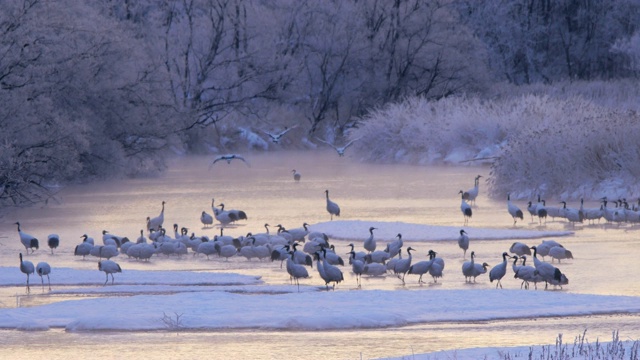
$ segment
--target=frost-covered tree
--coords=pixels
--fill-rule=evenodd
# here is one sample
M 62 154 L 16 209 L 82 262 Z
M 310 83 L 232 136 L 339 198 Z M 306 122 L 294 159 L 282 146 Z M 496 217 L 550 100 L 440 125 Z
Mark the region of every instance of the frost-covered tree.
M 148 126 L 150 122 L 169 115 L 168 111 L 160 111 L 153 102 L 162 94 L 156 93 L 144 62 L 145 57 L 137 51 L 136 41 L 129 38 L 125 31 L 96 8 L 82 2 L 25 0 L 6 4 L 0 15 L 0 94 L 4 104 L 0 109 L 0 147 L 0 205 L 11 205 L 40 201 L 50 196 L 51 185 L 71 181 L 80 181 L 98 176 L 155 171 L 162 167 L 162 159 L 157 152 L 166 145 L 167 132 L 157 126 Z
M 146 23 L 150 35 L 145 35 L 154 45 L 153 53 L 160 59 L 167 86 L 173 96 L 172 105 L 180 114 L 182 125 L 177 130 L 187 135 L 187 145 L 201 139 L 201 129 L 211 126 L 215 127 L 231 113 L 241 113 L 252 118 L 258 110 L 256 104 L 262 104 L 262 100 L 274 98 L 278 76 L 264 76 L 274 72 L 271 53 L 261 53 L 267 48 L 264 43 L 272 43 L 271 39 L 256 22 L 263 15 L 260 4 L 237 0 L 184 0 L 180 1 L 166 1 L 152 9 L 152 22 Z
M 358 12 L 365 15 L 365 31 L 370 77 L 370 81 L 378 84 L 378 98 L 384 102 L 399 100 L 406 96 L 416 95 L 431 98 L 438 98 L 464 92 L 473 92 L 485 87 L 487 79 L 486 54 L 484 45 L 459 21 L 453 1 L 396 0 L 391 2 L 375 0 L 359 2 Z
M 289 88 L 292 97 L 282 99 L 301 107 L 310 123 L 312 132 L 325 122 L 340 134 L 354 125 L 354 120 L 372 107 L 412 95 L 438 98 L 461 92 L 473 92 L 487 85 L 484 46 L 467 28 L 459 24 L 451 1 L 419 0 L 400 0 L 394 1 L 366 0 L 362 1 L 296 1 L 274 8 L 274 12 L 284 15 L 279 36 L 282 51 L 289 57 L 290 70 L 301 69 L 301 75 L 294 78 Z
M 612 45 L 611 50 L 613 54 L 619 55 L 624 59 L 621 64 L 621 67 L 626 70 L 632 75 L 636 77 L 640 74 L 640 32 L 635 32 L 633 35 L 619 39 Z
M 585 1 L 575 0 L 550 1 L 544 0 L 522 0 L 504 1 L 458 1 L 462 22 L 468 22 L 475 32 L 490 48 L 492 67 L 496 74 L 518 84 L 541 82 L 551 82 L 564 79 L 577 79 L 588 80 L 624 77 L 629 74 L 619 63 L 624 60 L 615 57 L 611 51 L 611 46 L 619 39 L 627 38 L 635 32 L 640 22 L 640 4 L 633 0 L 619 0 L 609 1 L 589 0 Z

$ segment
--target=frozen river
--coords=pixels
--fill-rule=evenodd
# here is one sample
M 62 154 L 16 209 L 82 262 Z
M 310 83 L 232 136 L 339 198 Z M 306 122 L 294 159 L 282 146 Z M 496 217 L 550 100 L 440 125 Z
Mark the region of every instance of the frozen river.
M 52 200 L 45 206 L 13 210 L 0 218 L 0 266 L 18 266 L 18 252 L 23 252 L 14 223 L 19 220 L 24 231 L 41 239 L 40 249 L 26 258 L 32 262 L 47 261 L 52 265 L 52 293 L 42 292 L 37 285 L 27 295 L 24 286 L 0 286 L 0 307 L 31 306 L 106 295 L 56 293 L 55 267 L 95 270 L 97 283 L 105 278 L 97 269 L 95 258 L 84 260 L 72 255 L 85 232 L 101 244 L 101 230 L 135 239 L 145 226 L 145 218 L 159 215 L 162 201 L 166 201 L 165 228 L 175 223 L 197 234 L 216 235 L 220 229 L 203 229 L 199 219 L 201 211 L 211 212 L 211 197 L 231 208 L 244 210 L 250 218 L 224 230 L 226 234 L 234 236 L 263 232 L 265 223 L 292 228 L 329 221 L 323 190 L 328 189 L 333 200 L 340 204 L 342 220 L 410 223 L 463 228 L 458 191 L 471 188 L 476 175 L 488 176 L 489 169 L 482 167 L 432 167 L 360 164 L 348 157 L 340 158 L 333 153 L 302 153 L 247 154 L 250 168 L 241 162 L 219 162 L 210 168 L 211 157 L 185 157 L 172 160 L 167 172 L 160 178 L 124 180 L 69 187 L 58 193 L 59 204 Z M 532 313 L 530 318 L 476 322 L 443 322 L 373 329 L 311 331 L 239 330 L 164 332 L 67 332 L 58 328 L 40 332 L 0 330 L 0 355 L 10 353 L 13 359 L 33 358 L 66 359 L 74 355 L 104 359 L 116 357 L 175 358 L 318 358 L 371 358 L 467 347 L 528 345 L 553 342 L 558 333 L 564 333 L 566 342 L 587 329 L 591 339 L 609 340 L 612 330 L 618 330 L 623 338 L 640 339 L 640 316 L 623 314 L 590 316 L 541 318 Z M 514 227 L 523 230 L 571 231 L 573 235 L 555 238 L 572 251 L 574 258 L 557 266 L 571 279 L 563 293 L 640 296 L 640 284 L 630 272 L 638 271 L 638 225 L 579 224 L 574 227 L 563 221 L 550 221 L 542 226 L 531 222 L 524 201 L 514 201 L 525 213 L 525 220 Z M 221 271 L 260 276 L 266 284 L 286 285 L 290 278 L 277 262 L 251 262 L 239 257 L 226 261 L 216 258 L 193 257 L 175 258 L 154 257 L 150 263 L 139 262 L 121 255 L 116 258 L 124 270 Z M 506 209 L 506 200 L 491 200 L 486 195 L 487 185 L 482 181 L 473 216 L 466 228 L 479 260 L 494 265 L 501 261 L 500 254 L 508 249 L 514 239 L 473 240 L 474 228 L 514 229 L 512 220 Z M 445 275 L 437 289 L 490 289 L 494 287 L 485 275 L 472 285 L 466 284 L 460 270 L 463 258 L 456 241 L 417 240 L 404 243 L 418 250 L 413 254 L 422 261 L 428 249 L 435 249 L 446 262 Z M 403 291 L 430 288 L 416 284 L 416 277 L 407 277 L 407 284 L 392 276 L 364 279 L 362 288 Z M 346 253 L 350 241 L 361 247 L 369 232 L 364 228 L 360 240 L 332 240 L 339 253 Z M 45 244 L 48 233 L 60 234 L 61 245 L 52 256 Z M 344 266 L 345 280 L 335 291 L 355 291 L 355 280 Z M 312 278 L 300 281 L 302 285 L 323 286 L 314 268 L 309 270 Z M 503 282 L 505 288 L 516 289 L 521 285 L 508 273 Z M 303 174 L 300 183 L 293 181 L 292 168 Z M 541 239 L 519 240 L 533 246 L 540 243 Z M 387 232 L 396 233 L 393 224 L 388 224 Z M 585 203 L 585 207 L 595 207 L 597 203 Z

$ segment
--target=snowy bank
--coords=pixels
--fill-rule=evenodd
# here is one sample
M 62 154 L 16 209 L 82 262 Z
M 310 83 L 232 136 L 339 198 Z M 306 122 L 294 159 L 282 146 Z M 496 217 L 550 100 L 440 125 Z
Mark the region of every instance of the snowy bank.
M 61 327 L 69 331 L 122 330 L 128 331 L 189 329 L 200 330 L 242 329 L 332 330 L 389 327 L 432 322 L 461 322 L 506 319 L 622 313 L 640 313 L 640 297 L 607 296 L 544 291 L 504 290 L 447 290 L 426 289 L 406 291 L 386 291 L 382 290 L 311 292 L 280 294 L 241 294 L 215 291 L 166 295 L 145 295 L 64 301 L 40 306 L 0 310 L 0 328 L 17 329 L 37 329 Z M 180 318 L 179 325 L 167 326 L 166 316 Z
M 452 241 L 458 239 L 460 227 L 448 226 L 438 226 L 406 223 L 402 222 L 389 222 L 352 220 L 344 221 L 336 220 L 310 225 L 309 230 L 324 233 L 331 238 L 346 240 L 362 240 L 368 236 L 368 229 L 373 226 L 378 229 L 375 233 L 376 239 L 383 241 L 391 241 L 401 232 L 402 239 L 408 241 Z M 478 228 L 473 227 L 473 240 L 531 239 L 574 235 L 572 231 L 548 231 L 534 230 Z
M 147 271 L 122 269 L 122 273 L 114 274 L 115 279 L 114 284 L 119 285 L 234 285 L 253 285 L 262 283 L 260 277 L 229 273 L 178 271 Z M 96 265 L 96 270 L 83 270 L 67 268 L 53 268 L 50 277 L 53 278 L 52 284 L 59 285 L 103 285 L 105 281 L 105 273 L 98 270 Z M 0 286 L 24 286 L 26 282 L 26 277 L 16 265 L 11 267 L 0 267 Z M 41 278 L 36 274 L 31 274 L 30 281 L 32 287 L 41 286 Z M 109 276 L 109 283 L 111 286 L 111 276 Z M 45 285 L 48 279 L 44 279 Z

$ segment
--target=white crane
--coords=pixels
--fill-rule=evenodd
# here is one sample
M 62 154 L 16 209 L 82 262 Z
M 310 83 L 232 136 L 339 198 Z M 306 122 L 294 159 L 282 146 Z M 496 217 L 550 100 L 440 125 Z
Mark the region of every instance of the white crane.
M 364 243 L 363 245 L 364 249 L 371 253 L 376 250 L 377 245 L 376 240 L 375 241 L 373 230 L 375 230 L 378 228 L 372 227 L 369 228 L 370 235 L 366 240 L 365 238 Z
M 235 214 L 229 211 L 225 211 L 224 208 L 224 203 L 221 203 L 217 205 L 221 208 L 216 212 L 214 214 L 215 218 L 220 222 L 220 226 L 223 227 L 227 226 L 233 222 L 238 220 L 238 219 Z
M 266 245 L 257 245 L 255 244 L 255 240 L 254 238 L 252 242 L 253 252 L 254 256 L 261 260 L 268 258 L 271 256 L 271 249 Z
M 478 174 L 475 178 L 474 183 L 474 187 L 470 189 L 465 192 L 463 192 L 463 198 L 471 203 L 475 204 L 475 201 L 479 193 L 479 179 L 483 176 L 479 175 Z
M 103 257 L 107 259 L 109 259 L 113 257 L 118 256 L 119 252 L 116 246 L 114 245 L 105 245 L 103 246 L 99 245 L 93 247 L 90 252 L 90 255 L 101 258 Z
M 365 256 L 365 262 L 368 263 L 379 263 L 383 264 L 388 260 L 390 259 L 390 256 L 388 252 L 381 250 L 377 250 Z
M 205 212 L 207 211 L 202 211 L 200 219 L 201 223 L 203 224 L 205 228 L 208 227 L 210 227 L 213 223 L 213 216 L 207 213 Z
M 89 238 L 85 233 L 81 238 L 83 238 L 83 242 L 75 247 L 74 254 L 76 256 L 83 256 L 83 260 L 85 259 L 86 255 L 90 255 L 91 250 L 94 246 L 93 243 L 93 239 Z
M 466 251 L 468 250 L 469 246 L 469 239 L 468 235 L 464 229 L 460 229 L 460 235 L 458 238 L 458 244 L 460 248 L 464 251 L 463 254 L 463 258 L 466 258 Z
M 296 241 L 305 242 L 305 238 L 309 233 L 309 232 L 308 228 L 309 224 L 305 222 L 301 225 L 303 226 L 299 228 L 288 229 L 287 232 L 291 235 L 292 239 L 292 241 Z
M 311 255 L 318 251 L 321 251 L 322 247 L 324 247 L 328 245 L 329 244 L 323 240 L 325 239 L 319 238 L 315 238 L 315 240 L 311 240 L 306 242 L 303 248 L 303 251 Z
M 430 256 L 430 260 L 428 260 L 420 261 L 411 265 L 408 271 L 408 274 L 412 274 L 419 275 L 418 283 L 420 284 L 425 282 L 422 281 L 422 276 L 427 273 L 428 273 L 433 263 L 433 261 Z
M 57 248 L 58 247 L 60 243 L 60 239 L 59 235 L 55 234 L 50 234 L 49 236 L 48 234 L 48 239 L 47 241 L 48 245 L 51 250 L 51 254 L 53 255 L 53 250 Z
M 196 236 L 195 233 L 192 232 L 187 245 L 190 249 L 191 248 L 195 257 L 197 250 L 198 246 L 203 242 L 204 242 L 203 237 Z
M 548 216 L 552 218 L 552 220 L 555 220 L 556 217 L 563 217 L 563 209 L 560 207 L 546 207 L 546 201 L 545 204 L 545 208 Z
M 386 261 L 386 265 L 387 271 L 392 272 L 394 272 L 395 267 L 397 262 L 403 259 L 402 254 L 402 249 L 399 249 L 397 253 L 398 257 L 396 258 L 390 258 L 390 256 L 385 259 L 385 260 L 381 262 L 384 263 L 384 261 Z M 379 253 L 386 254 L 389 252 L 385 250 L 384 252 L 377 251 L 371 254 Z
M 39 248 L 39 243 L 38 239 L 31 235 L 23 232 L 21 231 L 21 227 L 19 222 L 16 222 L 17 227 L 21 243 L 22 243 L 26 250 L 28 256 L 29 252 L 29 249 L 31 249 L 32 253 L 35 251 L 34 248 L 37 249 Z
M 104 245 L 113 245 L 117 247 L 118 248 L 124 243 L 129 241 L 130 240 L 126 237 L 119 236 L 111 234 L 106 230 L 102 230 L 103 237 L 102 235 Z
M 541 198 L 539 194 L 537 196 L 537 203 L 534 204 L 531 200 L 528 203 L 527 209 L 530 214 L 531 218 L 532 223 L 533 222 L 533 218 L 534 216 L 538 216 L 538 209 L 544 209 L 544 206 L 542 202 L 541 204 Z M 546 218 L 546 211 L 544 214 Z M 540 223 L 542 222 L 539 219 Z
M 412 247 L 408 247 L 406 250 L 408 257 L 404 259 L 399 259 L 396 263 L 394 267 L 394 273 L 402 280 L 403 284 L 405 283 L 404 278 L 407 272 L 408 272 L 411 265 L 412 257 L 411 251 L 414 250 Z M 400 274 L 402 274 L 402 277 L 400 277 Z
M 293 251 L 293 256 L 292 258 L 295 264 L 305 265 L 308 266 L 312 266 L 312 260 L 311 256 L 302 251 L 297 250 L 298 242 L 294 242 L 292 245 Z M 337 263 L 343 262 L 341 258 L 334 253 L 332 254 L 336 256 L 333 261 Z M 330 263 L 334 264 L 333 262 Z
M 616 203 L 616 208 L 613 215 L 613 221 L 619 224 L 623 222 L 627 221 L 627 209 L 628 205 L 626 201 L 626 199 L 619 199 Z
M 335 291 L 335 285 L 344 280 L 343 275 L 341 270 L 335 266 L 330 264 L 322 257 L 322 262 L 320 252 L 317 252 L 316 255 L 318 260 L 317 265 L 318 270 L 320 275 L 323 279 L 328 291 L 328 283 L 334 282 L 333 288 Z M 322 253 L 326 252 L 326 249 L 323 248 Z
M 615 210 L 607 208 L 607 204 L 608 202 L 607 197 L 602 197 L 601 200 L 603 207 L 603 216 L 607 222 L 611 222 L 614 221 L 614 216 Z
M 364 274 L 371 276 L 381 276 L 386 274 L 387 270 L 386 266 L 384 264 L 378 263 L 365 263 L 364 270 Z
M 292 236 L 286 228 L 280 224 L 276 225 L 277 229 L 278 228 L 276 236 L 285 239 L 287 244 L 292 244 L 294 241 Z M 299 241 L 305 241 L 303 240 L 296 240 Z
M 546 204 L 545 200 L 540 200 L 540 195 L 538 195 L 538 204 L 536 208 L 537 214 L 539 220 L 539 224 L 542 225 L 542 220 L 543 218 L 546 224 L 546 220 L 548 213 L 546 208 Z
M 473 273 L 472 275 L 474 279 L 474 284 L 476 281 L 476 277 L 480 275 L 485 274 L 487 271 L 487 267 L 489 267 L 489 263 L 488 265 L 486 262 L 481 264 L 478 263 L 474 264 Z
M 467 261 L 463 263 L 462 268 L 462 272 L 465 277 L 465 282 L 470 282 L 470 279 L 473 275 L 473 269 L 475 265 L 475 253 L 473 250 L 470 255 L 470 261 Z
M 44 283 L 43 278 L 46 274 L 48 281 L 49 290 L 51 290 L 49 273 L 50 275 L 51 271 L 51 266 L 46 262 L 39 262 L 36 266 L 36 273 L 41 277 L 42 287 L 43 291 L 44 289 Z
M 636 209 L 626 209 L 626 221 L 630 223 L 639 223 L 640 221 L 640 212 Z M 586 215 L 585 213 L 585 217 L 586 219 Z
M 139 259 L 141 247 L 142 247 L 143 243 L 139 243 L 141 244 L 134 244 L 127 249 L 126 253 L 128 257 L 132 258 Z
M 567 277 L 563 275 L 559 269 L 548 263 L 540 261 L 537 257 L 537 248 L 538 247 L 534 246 L 530 249 L 534 250 L 533 257 L 534 265 L 537 273 L 545 282 L 545 289 L 547 289 L 549 283 L 552 283 L 552 285 L 563 285 L 564 282 L 568 283 Z
M 509 213 L 512 217 L 514 221 L 514 225 L 515 227 L 518 218 L 522 220 L 523 220 L 523 214 L 521 210 L 515 205 L 511 202 L 510 198 L 510 194 L 508 194 L 507 197 L 507 208 Z
M 554 240 L 543 240 L 542 243 L 537 246 L 537 253 L 538 255 L 543 257 L 548 256 L 549 252 L 552 247 L 558 246 L 562 246 L 561 244 Z
M 496 289 L 498 288 L 498 285 L 502 288 L 501 280 L 504 276 L 506 274 L 507 262 L 508 253 L 507 252 L 503 252 L 502 257 L 503 258 L 503 262 L 497 265 L 492 268 L 489 274 L 490 282 L 497 280 Z
M 83 238 L 83 242 L 87 242 L 91 244 L 91 245 L 95 245 L 94 239 L 93 238 L 88 236 L 87 234 L 84 234 L 80 237 Z
M 443 272 L 445 265 L 444 261 L 442 258 L 435 256 L 438 254 L 434 251 L 429 249 L 429 256 L 432 263 L 431 267 L 429 269 L 429 274 L 433 277 L 434 281 L 434 283 L 437 283 L 437 278 L 439 278 L 443 277 Z
M 522 265 L 518 265 L 517 263 L 520 258 L 519 256 L 513 256 L 510 258 L 515 260 L 514 261 L 512 267 L 513 272 L 516 273 L 520 269 Z
M 117 272 L 120 273 L 122 272 L 120 265 L 113 261 L 109 260 L 102 260 L 98 262 L 98 267 L 99 271 L 101 271 L 105 272 L 106 278 L 104 285 L 106 285 L 108 281 L 108 277 L 110 273 L 111 274 L 112 280 L 112 286 L 114 282 L 114 278 L 113 274 Z M 99 251 L 102 252 L 102 246 Z M 100 254 L 100 257 L 102 257 L 102 254 Z
M 319 251 L 313 254 L 317 262 L 316 263 L 316 268 L 320 276 L 325 282 L 326 290 L 329 290 L 328 284 L 330 283 L 330 279 L 327 275 L 325 271 L 325 269 L 322 263 L 321 256 L 321 251 Z M 273 256 L 272 254 L 272 258 L 273 260 Z
M 276 245 L 269 244 L 265 245 L 268 246 L 271 250 L 271 252 L 270 257 L 272 262 L 275 261 L 281 261 L 280 268 L 282 268 L 282 263 L 287 259 L 289 250 L 290 249 L 289 245 Z
M 19 254 L 20 264 L 20 271 L 25 274 L 27 275 L 27 291 L 30 292 L 29 276 L 34 273 L 34 266 L 32 262 L 28 261 L 23 261 L 23 257 L 22 253 Z
M 147 230 L 151 231 L 152 230 L 159 230 L 162 226 L 164 221 L 164 217 L 165 201 L 162 201 L 162 209 L 159 215 L 153 218 L 147 217 Z
M 348 253 L 350 256 L 350 260 L 349 260 L 352 266 L 352 271 L 356 277 L 356 280 L 358 288 L 362 287 L 361 286 L 361 277 L 364 272 L 365 265 L 363 261 L 356 258 L 356 254 L 353 250 Z
M 535 268 L 531 266 L 525 264 L 527 259 L 524 255 L 521 257 L 523 261 L 522 265 L 517 267 L 517 270 L 514 265 L 514 278 L 522 279 L 521 288 L 524 286 L 527 290 L 529 287 L 529 283 L 534 283 L 535 290 L 537 290 L 537 283 L 543 281 L 542 277 L 537 273 Z
M 329 199 L 329 190 L 325 190 L 326 198 L 326 208 L 327 212 L 329 212 L 331 216 L 331 220 L 332 220 L 334 215 L 336 216 L 340 216 L 340 208 L 337 203 L 334 202 Z
M 139 261 L 140 260 L 144 260 L 149 261 L 149 260 L 157 251 L 156 247 L 154 245 L 145 243 L 141 243 L 142 244 L 139 244 L 140 248 L 138 256 Z
M 549 249 L 548 255 L 552 257 L 552 264 L 554 259 L 557 259 L 559 264 L 560 263 L 562 259 L 573 259 L 573 257 L 572 252 L 566 249 L 562 246 L 554 246 Z
M 463 263 L 462 267 L 462 271 L 466 282 L 470 282 L 472 276 L 474 281 L 476 283 L 476 277 L 487 272 L 487 267 L 490 266 L 486 263 L 481 264 L 475 263 L 475 253 L 476 252 L 472 251 L 471 256 L 471 260 Z
M 363 263 L 365 262 L 365 258 L 367 254 L 366 252 L 362 251 L 355 252 L 355 247 L 353 243 L 351 243 L 347 245 L 352 248 L 351 249 L 350 252 L 353 252 L 355 257 L 355 259 L 362 261 Z M 350 260 L 351 262 L 351 257 Z
M 510 252 L 519 256 L 526 255 L 531 255 L 531 251 L 528 245 L 525 244 L 521 242 L 514 242 L 511 246 L 509 250 L 509 252 Z
M 307 269 L 302 265 L 296 264 L 293 259 L 294 257 L 294 253 L 292 250 L 290 253 L 290 258 L 287 259 L 286 270 L 297 285 L 298 289 L 298 293 L 300 291 L 299 286 L 299 278 L 308 278 L 309 276 Z
M 124 254 L 126 254 L 130 257 L 132 257 L 128 255 L 128 250 L 131 246 L 136 245 L 132 242 L 128 241 L 124 243 L 123 243 L 121 247 L 120 248 L 120 252 Z
M 234 222 L 240 220 L 247 220 L 248 218 L 246 214 L 243 210 L 231 209 L 225 210 L 230 213 L 232 217 Z M 224 208 L 224 204 L 219 204 L 220 207 L 221 205 L 221 211 L 225 211 Z
M 285 126 L 283 130 L 279 132 L 275 133 L 268 132 L 263 130 L 262 132 L 269 136 L 270 140 L 275 144 L 279 144 L 280 141 L 285 134 L 297 127 L 297 125 L 295 125 L 290 128 L 289 128 Z
M 226 164 L 231 164 L 231 161 L 236 159 L 241 161 L 244 162 L 247 167 L 251 167 L 247 160 L 243 157 L 239 155 L 235 154 L 224 154 L 226 155 L 221 155 L 215 158 L 212 162 L 209 167 L 209 170 L 215 164 L 220 161 L 225 161 L 228 163 Z
M 579 209 L 571 208 L 567 208 L 566 205 L 566 201 L 562 201 L 563 206 L 562 211 L 563 209 L 562 215 L 570 222 L 575 225 L 576 221 L 582 223 L 584 218 L 584 214 Z
M 343 266 L 344 265 L 344 261 L 343 260 L 340 256 L 335 253 L 335 247 L 336 246 L 332 245 L 328 248 L 327 248 L 323 246 L 322 248 L 324 256 L 326 262 L 332 265 L 339 265 Z
M 294 181 L 299 182 L 301 179 L 301 174 L 297 171 L 294 169 L 292 171 Z
M 396 236 L 397 240 L 395 240 L 388 244 L 386 250 L 389 253 L 390 257 L 395 257 L 403 246 L 402 234 L 398 233 Z
M 238 251 L 239 255 L 244 257 L 248 260 L 251 260 L 256 255 L 254 251 L 255 245 L 255 238 L 253 238 L 251 244 L 245 245 L 241 247 Z
M 237 248 L 233 245 L 224 245 L 219 241 L 214 241 L 214 245 L 219 256 L 225 258 L 225 261 L 228 261 L 229 258 L 236 255 L 237 253 Z
M 527 210 L 529 213 L 531 217 L 531 222 L 533 223 L 534 220 L 533 219 L 534 216 L 537 216 L 537 204 L 533 204 L 530 200 L 527 204 Z
M 469 220 L 472 216 L 472 210 L 470 205 L 465 201 L 464 197 L 464 193 L 461 189 L 458 194 L 462 194 L 461 197 L 461 211 L 464 217 L 464 224 L 467 225 Z
M 588 220 L 589 223 L 593 223 L 596 220 L 601 221 L 599 220 L 603 217 L 604 209 L 604 205 L 601 204 L 599 208 L 584 208 L 584 201 L 585 200 L 581 199 L 581 205 L 580 209 L 583 213 L 584 217 L 584 219 Z
M 344 146 L 338 147 L 332 143 L 326 141 L 316 137 L 316 139 L 332 147 L 337 153 L 339 157 L 343 157 L 346 150 L 348 148 L 356 141 L 360 139 L 358 138 L 350 141 L 346 144 Z
M 142 228 L 140 231 L 140 236 L 136 239 L 136 243 L 138 244 L 143 243 L 147 243 L 147 239 L 144 235 L 144 231 Z

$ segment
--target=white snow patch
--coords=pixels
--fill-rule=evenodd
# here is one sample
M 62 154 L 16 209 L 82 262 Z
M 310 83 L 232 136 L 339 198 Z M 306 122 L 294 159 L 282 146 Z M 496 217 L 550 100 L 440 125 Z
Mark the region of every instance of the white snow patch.
M 25 308 L 0 309 L 0 328 L 62 327 L 70 331 L 120 330 L 139 331 L 168 329 L 162 319 L 164 314 L 181 314 L 181 329 L 217 330 L 222 329 L 293 329 L 316 330 L 374 328 L 432 322 L 485 321 L 500 319 L 540 317 L 567 316 L 622 313 L 640 313 L 640 297 L 575 294 L 549 291 L 501 290 L 446 290 L 422 289 L 407 291 L 368 290 L 288 293 L 284 294 L 241 294 L 216 291 L 167 295 L 146 295 L 62 301 L 56 303 Z
M 151 271 L 129 270 L 125 268 L 121 273 L 114 273 L 114 284 L 119 285 L 253 285 L 262 283 L 259 277 L 230 273 L 200 272 L 174 271 Z M 105 273 L 98 270 L 96 265 L 96 270 L 83 270 L 68 268 L 53 268 L 51 274 L 52 284 L 61 285 L 103 285 L 106 279 Z M 0 286 L 26 286 L 26 277 L 17 266 L 13 267 L 0 267 Z M 31 275 L 31 287 L 41 287 L 41 281 L 37 275 Z M 109 285 L 111 285 L 111 276 L 109 276 Z M 47 282 L 45 278 L 45 286 Z
M 319 223 L 310 226 L 310 230 L 324 233 L 331 238 L 347 240 L 362 240 L 364 236 L 368 234 L 368 229 L 372 226 L 378 228 L 375 234 L 377 239 L 384 241 L 392 241 L 398 233 L 402 233 L 402 239 L 408 241 L 448 241 L 457 240 L 459 235 L 460 227 L 426 225 L 397 222 L 364 221 L 358 220 L 334 221 Z M 467 231 L 473 233 L 473 238 L 479 240 L 529 239 L 565 236 L 573 235 L 572 231 L 553 231 L 506 229 L 475 228 Z

